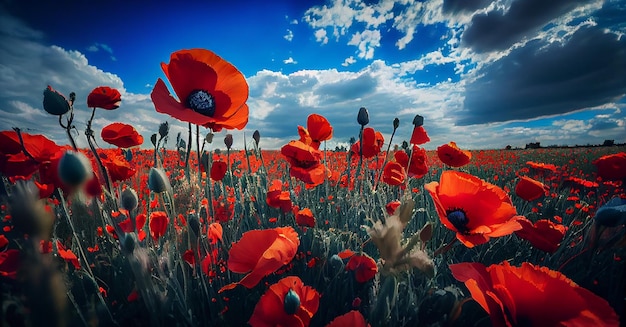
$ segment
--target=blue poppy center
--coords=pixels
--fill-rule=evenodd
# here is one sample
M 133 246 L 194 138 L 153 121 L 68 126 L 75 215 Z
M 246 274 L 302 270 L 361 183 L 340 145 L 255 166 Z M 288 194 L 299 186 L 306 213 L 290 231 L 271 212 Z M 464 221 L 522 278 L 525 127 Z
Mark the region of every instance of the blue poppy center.
M 464 211 L 460 209 L 455 209 L 447 212 L 447 217 L 450 222 L 459 232 L 464 233 L 468 232 L 469 230 L 467 226 L 469 220 Z
M 213 117 L 215 110 L 215 102 L 214 98 L 211 94 L 204 90 L 194 90 L 189 95 L 186 100 L 186 106 L 199 113 L 206 116 Z

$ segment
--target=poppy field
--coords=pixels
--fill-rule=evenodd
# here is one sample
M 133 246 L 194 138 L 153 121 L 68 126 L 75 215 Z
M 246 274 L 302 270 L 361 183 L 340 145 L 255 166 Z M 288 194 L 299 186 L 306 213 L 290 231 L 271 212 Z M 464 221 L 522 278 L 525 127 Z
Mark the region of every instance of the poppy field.
M 245 78 L 235 67 L 209 50 L 195 49 L 176 51 L 161 67 L 176 96 L 160 78 L 151 95 L 156 110 L 189 125 L 189 136 L 171 136 L 167 120 L 148 135 L 142 135 L 132 126 L 118 121 L 94 132 L 91 123 L 101 110 L 124 110 L 121 92 L 107 86 L 96 86 L 86 99 L 91 117 L 83 133 L 89 148 L 77 148 L 72 122 L 82 104 L 75 103 L 75 94 L 63 95 L 50 86 L 44 89 L 42 108 L 67 131 L 67 141 L 59 142 L 16 129 L 0 132 L 0 211 L 2 215 L 0 238 L 1 321 L 3 326 L 505 326 L 618 326 L 626 320 L 626 146 L 498 150 L 471 150 L 459 148 L 453 140 L 428 151 L 422 146 L 429 144 L 428 121 L 417 113 L 413 122 L 389 121 L 390 140 L 371 127 L 367 107 L 354 108 L 354 140 L 346 151 L 326 150 L 326 142 L 333 137 L 333 124 L 319 113 L 302 117 L 302 126 L 292 126 L 299 136 L 276 150 L 263 150 L 263 131 L 254 131 L 242 150 L 233 148 L 233 137 L 227 130 L 244 129 L 249 118 L 248 89 Z M 410 140 L 393 139 L 397 129 L 412 130 Z M 110 145 L 106 148 L 97 147 L 95 133 Z

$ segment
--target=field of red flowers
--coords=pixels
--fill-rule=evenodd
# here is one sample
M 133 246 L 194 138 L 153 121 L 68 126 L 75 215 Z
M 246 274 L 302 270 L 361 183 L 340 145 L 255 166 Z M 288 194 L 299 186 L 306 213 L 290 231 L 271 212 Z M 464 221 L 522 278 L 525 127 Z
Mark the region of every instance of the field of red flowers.
M 0 132 L 0 212 L 2 216 L 0 238 L 1 322 L 9 326 L 360 326 L 617 326 L 624 322 L 626 286 L 626 148 L 617 146 L 605 147 L 467 151 L 450 142 L 428 152 L 419 146 L 430 141 L 422 116 L 415 116 L 411 140 L 387 140 L 370 126 L 366 108 L 354 112 L 356 141 L 347 152 L 325 151 L 324 142 L 332 138 L 332 124 L 320 115 L 303 116 L 303 126 L 295 126 L 301 136 L 275 151 L 264 150 L 260 131 L 256 131 L 244 150 L 234 149 L 232 134 L 214 134 L 222 129 L 242 129 L 248 120 L 247 91 L 223 83 L 243 83 L 241 78 L 220 79 L 209 88 L 176 85 L 180 72 L 174 72 L 192 61 L 194 72 L 202 62 L 210 76 L 236 73 L 212 53 L 196 58 L 194 52 L 172 55 L 173 66 L 163 68 L 182 103 L 173 98 L 161 80 L 152 95 L 156 110 L 190 123 L 190 139 L 168 147 L 169 127 L 165 122 L 150 136 L 151 150 L 139 149 L 145 138 L 129 125 L 114 122 L 99 132 L 103 139 L 116 148 L 97 149 L 91 122 L 98 109 L 113 110 L 121 106 L 119 91 L 99 86 L 87 98 L 93 115 L 84 134 L 90 148 L 77 149 L 71 131 L 74 103 L 50 87 L 44 91 L 44 110 L 59 117 L 60 126 L 68 131 L 69 145 L 59 145 L 43 135 L 33 135 L 16 130 Z M 200 138 L 200 124 L 212 131 Z M 219 89 L 233 92 L 227 102 Z M 397 119 L 392 122 L 394 132 L 400 125 Z M 195 123 L 197 138 L 191 137 Z

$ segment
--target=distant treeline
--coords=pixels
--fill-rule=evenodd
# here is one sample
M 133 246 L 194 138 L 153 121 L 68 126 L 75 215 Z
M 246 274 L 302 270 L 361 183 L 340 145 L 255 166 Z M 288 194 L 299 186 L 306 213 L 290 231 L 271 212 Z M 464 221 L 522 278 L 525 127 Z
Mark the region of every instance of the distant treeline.
M 605 141 L 601 144 L 570 145 L 555 145 L 541 146 L 540 142 L 535 142 L 527 143 L 524 149 L 528 149 L 551 148 L 580 148 L 601 147 L 622 146 L 626 146 L 626 143 L 617 143 L 613 140 L 603 140 Z M 508 150 L 517 149 L 523 149 L 518 147 L 512 147 L 508 145 L 504 148 Z

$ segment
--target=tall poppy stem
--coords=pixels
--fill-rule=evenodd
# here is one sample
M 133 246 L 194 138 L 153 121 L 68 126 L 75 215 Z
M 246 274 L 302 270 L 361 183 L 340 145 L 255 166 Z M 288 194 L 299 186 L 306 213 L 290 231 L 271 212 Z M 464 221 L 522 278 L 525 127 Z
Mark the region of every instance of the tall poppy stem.
M 247 148 L 246 140 L 245 135 L 245 131 L 243 134 L 244 146 L 244 150 L 247 162 L 248 168 L 248 173 L 251 174 L 252 174 L 251 168 L 250 161 Z
M 59 125 L 64 128 L 71 144 L 71 145 L 75 151 L 78 151 L 78 149 L 73 137 L 72 137 L 71 133 L 71 129 L 73 128 L 72 124 L 73 118 L 73 107 L 71 107 L 70 114 L 69 118 L 67 118 L 67 125 L 63 125 L 61 118 L 63 116 L 59 116 Z
M 438 249 L 433 253 L 433 257 L 447 252 L 455 245 L 458 240 L 456 237 L 455 238 L 451 240 L 448 244 L 444 245 Z
M 374 191 L 376 191 L 377 187 L 381 180 L 384 168 L 384 165 L 387 161 L 388 156 L 392 142 L 394 136 L 397 129 L 397 128 L 394 127 L 388 146 L 387 151 L 386 151 L 383 163 L 383 165 L 380 170 L 379 174 L 375 182 L 374 187 Z
M 191 149 L 192 139 L 192 126 L 190 122 L 188 124 L 188 136 L 187 149 L 185 157 L 185 170 L 187 177 L 188 181 L 190 180 L 189 165 L 189 161 Z
M 93 141 L 95 140 L 94 136 L 94 132 L 91 127 L 92 123 L 95 113 L 96 107 L 92 108 L 92 113 L 87 125 L 86 132 L 85 132 L 89 147 L 94 155 L 102 176 L 105 181 L 108 193 L 112 193 L 111 182 L 109 179 L 109 176 L 106 169 L 103 164 L 99 155 L 96 149 Z
M 361 167 L 363 163 L 363 135 L 364 125 L 361 125 L 360 133 L 359 138 L 359 156 L 360 158 L 355 175 L 355 182 L 356 184 L 356 180 L 359 178 L 361 171 Z

